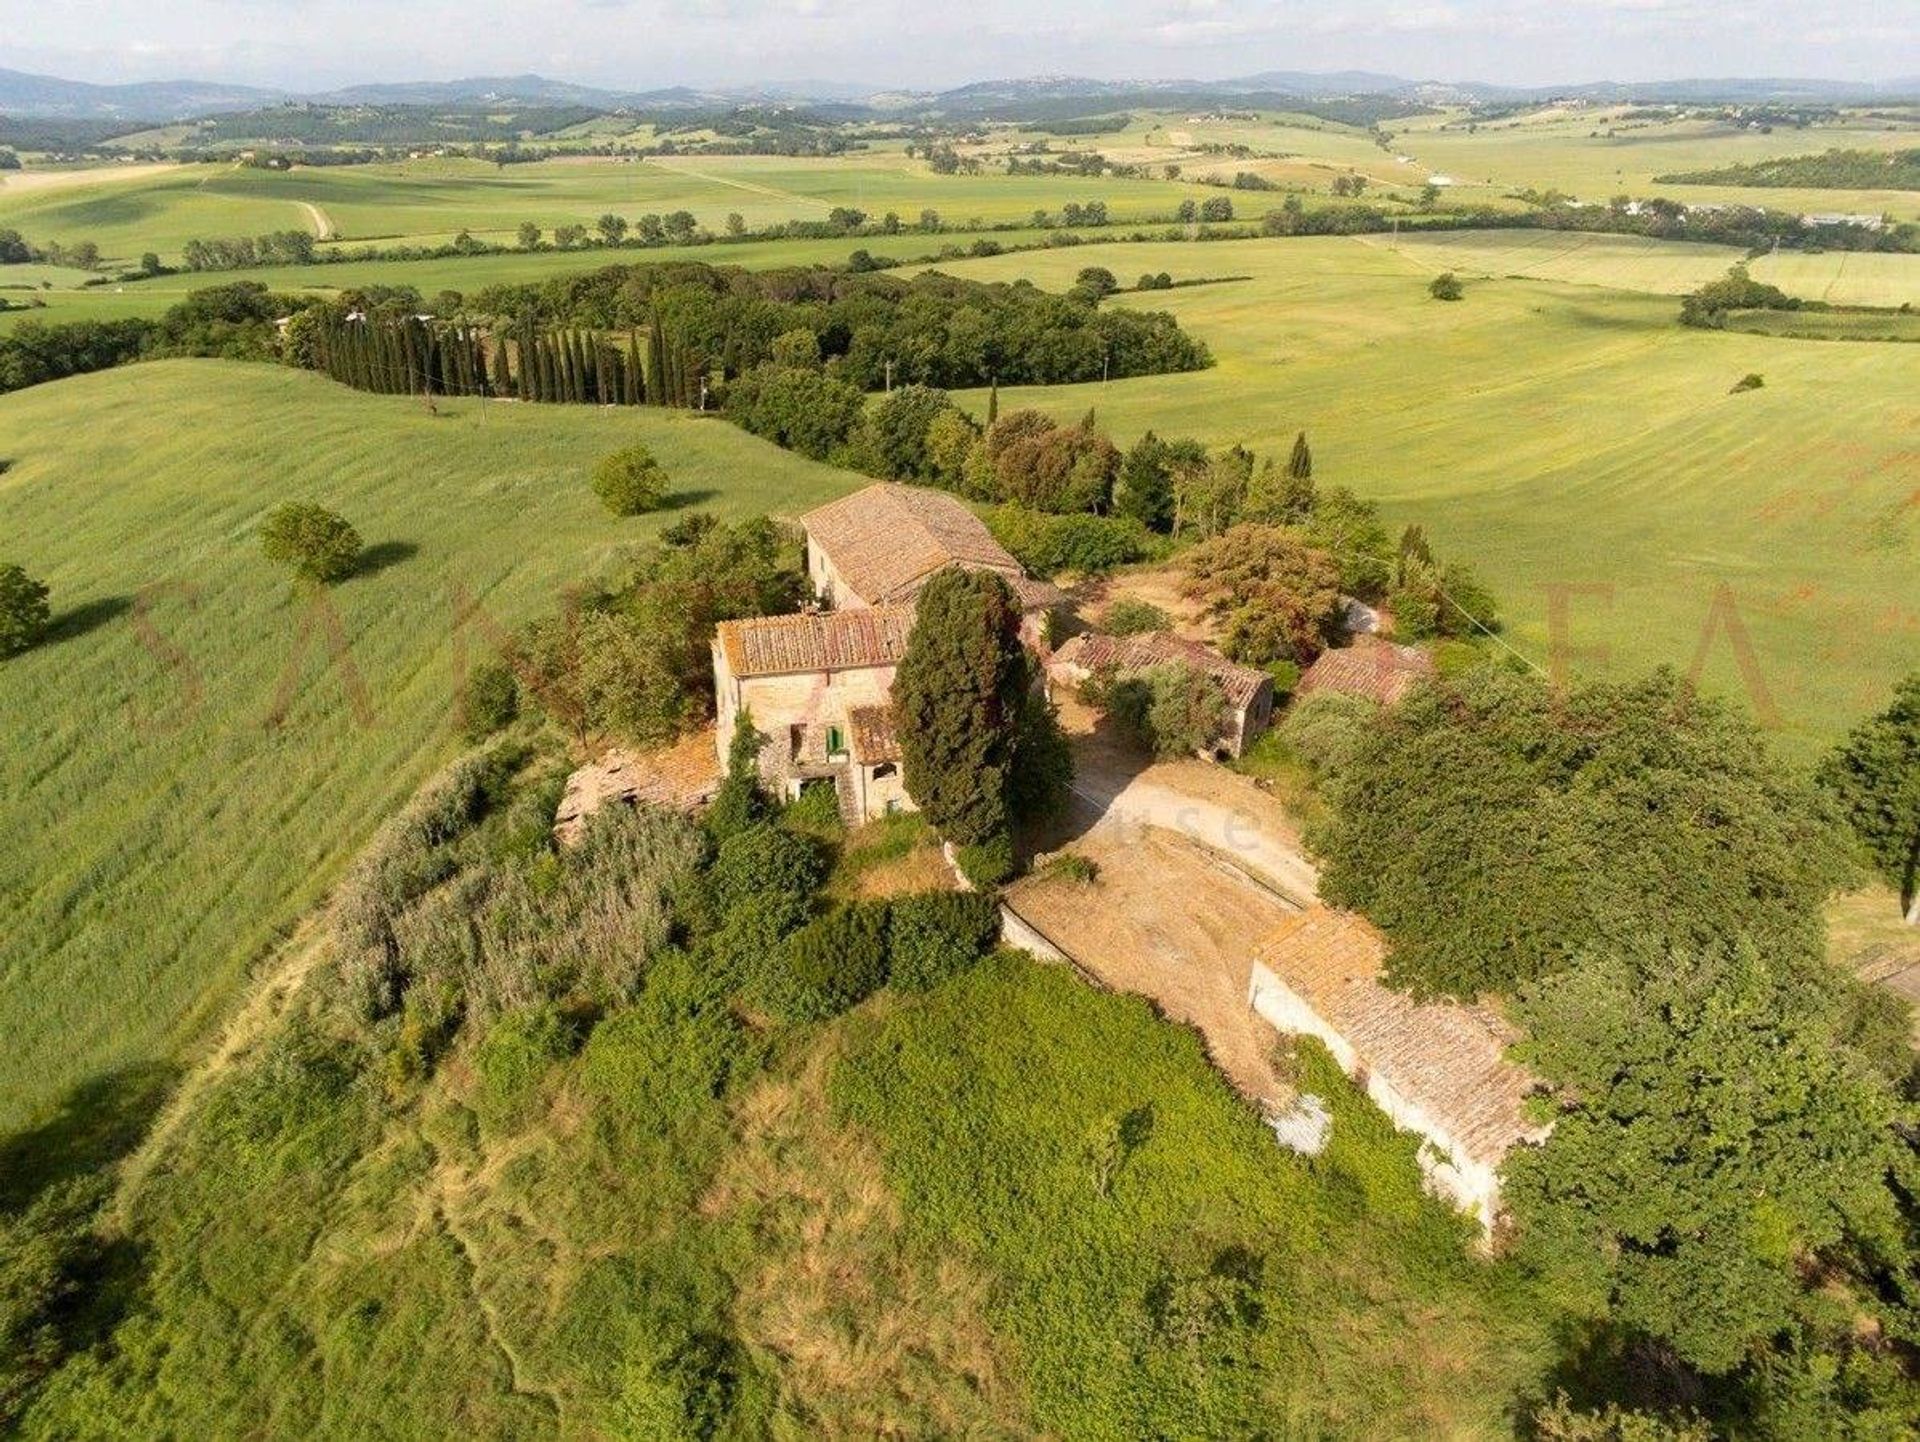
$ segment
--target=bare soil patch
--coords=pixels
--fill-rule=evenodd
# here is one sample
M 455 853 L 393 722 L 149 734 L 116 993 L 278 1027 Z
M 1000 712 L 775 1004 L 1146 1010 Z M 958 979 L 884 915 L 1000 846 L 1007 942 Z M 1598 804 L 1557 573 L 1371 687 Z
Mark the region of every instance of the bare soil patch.
M 1093 883 L 1036 875 L 1016 884 L 1006 895 L 1010 905 L 1105 985 L 1149 998 L 1171 1019 L 1199 1029 L 1214 1062 L 1239 1092 L 1260 1106 L 1284 1105 L 1292 1092 L 1271 1064 L 1276 1034 L 1249 1010 L 1247 996 L 1252 957 L 1258 942 L 1294 911 L 1291 906 L 1193 841 L 1163 829 L 1102 826 L 1073 843 L 1070 849 L 1098 867 Z

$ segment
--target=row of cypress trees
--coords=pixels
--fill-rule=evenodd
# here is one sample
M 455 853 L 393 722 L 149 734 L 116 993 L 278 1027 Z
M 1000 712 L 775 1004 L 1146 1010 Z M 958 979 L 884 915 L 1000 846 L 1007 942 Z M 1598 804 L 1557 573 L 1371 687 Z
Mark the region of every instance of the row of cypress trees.
M 623 345 L 597 332 L 523 325 L 510 334 L 491 335 L 471 326 L 409 317 L 350 318 L 329 311 L 317 327 L 311 353 L 315 367 L 343 384 L 378 394 L 490 395 L 546 403 L 693 407 L 702 403 L 707 364 L 656 321 L 647 330 L 644 359 L 638 333 L 629 333 Z

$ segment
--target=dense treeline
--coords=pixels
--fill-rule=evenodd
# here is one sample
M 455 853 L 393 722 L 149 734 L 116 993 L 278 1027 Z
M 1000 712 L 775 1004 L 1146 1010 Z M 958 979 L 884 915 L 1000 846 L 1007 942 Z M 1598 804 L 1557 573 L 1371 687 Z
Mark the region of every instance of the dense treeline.
M 735 379 L 774 359 L 775 341 L 799 330 L 812 333 L 824 366 L 836 378 L 864 392 L 907 382 L 944 387 L 982 386 L 990 383 L 1049 384 L 1197 369 L 1211 363 L 1206 350 L 1165 313 L 1100 310 L 1083 297 L 1052 295 L 1026 282 L 988 284 L 932 273 L 908 280 L 884 275 L 855 275 L 815 266 L 756 271 L 685 262 L 611 267 L 536 284 L 488 287 L 472 297 L 472 310 L 506 321 L 619 330 L 658 321 L 691 352 L 709 357 L 721 376 Z
M 300 229 L 288 229 L 250 237 L 244 236 L 225 239 L 190 239 L 181 251 L 185 268 L 192 271 L 232 270 L 251 267 L 308 264 L 316 258 L 316 239 L 310 232 Z
M 1920 148 L 1891 151 L 1851 150 L 1834 148 L 1822 154 L 1778 158 L 1712 169 L 1656 176 L 1660 183 L 1763 187 L 1872 190 L 1920 190 Z
M 530 322 L 493 337 L 468 324 L 418 315 L 379 315 L 330 307 L 311 311 L 290 324 L 286 345 L 287 359 L 321 371 L 344 384 L 375 393 L 497 396 L 549 403 L 694 406 L 701 401 L 707 368 L 656 324 L 648 327 L 645 360 L 637 331 L 619 338 L 581 329 L 537 327 Z
M 1581 1391 L 1664 1414 L 1672 1425 L 1704 1412 L 1718 1434 L 1764 1437 L 1898 1435 L 1920 1404 L 1904 1351 L 1918 1339 L 1909 1022 L 1893 997 L 1833 969 L 1825 958 L 1823 902 L 1852 875 L 1850 844 L 1809 777 L 1777 761 L 1752 719 L 1665 671 L 1630 685 L 1589 685 L 1561 695 L 1541 679 L 1488 667 L 1428 687 L 1395 709 L 1355 720 L 1332 782 L 1333 818 L 1317 835 L 1325 897 L 1368 914 L 1391 939 L 1390 978 L 1421 993 L 1505 997 L 1528 1031 L 1522 1052 L 1548 1086 L 1552 1138 L 1514 1153 L 1505 1169 L 1519 1256 L 1586 1325 Z
M 169 309 L 159 320 L 131 319 L 70 322 L 52 325 L 26 320 L 0 338 L 0 393 L 147 358 L 194 356 L 255 360 L 271 359 L 278 351 L 277 322 L 309 303 L 274 294 L 255 282 L 243 282 L 197 291 Z

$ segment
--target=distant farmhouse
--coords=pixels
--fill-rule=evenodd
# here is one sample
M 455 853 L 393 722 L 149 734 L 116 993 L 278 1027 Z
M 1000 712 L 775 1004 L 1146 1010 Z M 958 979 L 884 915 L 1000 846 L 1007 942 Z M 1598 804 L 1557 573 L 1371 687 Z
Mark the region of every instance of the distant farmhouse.
M 1048 666 L 1049 680 L 1079 686 L 1101 671 L 1123 676 L 1138 675 L 1165 666 L 1184 666 L 1214 677 L 1226 702 L 1226 716 L 1212 747 L 1216 754 L 1237 757 L 1266 730 L 1272 719 L 1274 700 L 1272 679 L 1264 671 L 1232 663 L 1205 645 L 1163 632 L 1118 637 L 1090 632 L 1070 639 L 1055 652 Z
M 1316 906 L 1291 918 L 1258 948 L 1251 969 L 1248 1004 L 1281 1032 L 1316 1037 L 1396 1125 L 1423 1137 L 1418 1159 L 1429 1184 L 1491 1229 L 1500 1211 L 1499 1167 L 1513 1146 L 1543 1142 L 1550 1128 L 1529 1118 L 1525 1104 L 1534 1080 L 1504 1056 L 1516 1035 L 1488 1011 L 1454 1003 L 1422 1003 L 1378 980 L 1385 955 L 1385 940 L 1365 919 Z
M 882 482 L 803 515 L 807 573 L 823 611 L 726 622 L 717 627 L 712 649 L 717 703 L 716 742 L 723 765 L 743 713 L 768 741 L 760 756 L 761 779 L 777 794 L 791 797 L 810 784 L 832 784 L 843 815 L 855 821 L 913 807 L 901 780 L 899 748 L 890 703 L 891 687 L 912 627 L 918 593 L 933 576 L 950 567 L 992 572 L 1005 578 L 1023 606 L 1022 637 L 1037 650 L 1045 650 L 1049 612 L 1066 598 L 1051 585 L 1032 580 L 971 511 L 947 493 Z

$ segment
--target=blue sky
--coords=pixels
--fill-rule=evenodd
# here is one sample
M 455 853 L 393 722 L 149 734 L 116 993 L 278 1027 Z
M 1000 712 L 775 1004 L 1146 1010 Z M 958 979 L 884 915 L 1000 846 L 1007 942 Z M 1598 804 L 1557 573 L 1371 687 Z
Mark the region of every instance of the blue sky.
M 1373 69 L 1422 78 L 1524 83 L 1726 75 L 1884 79 L 1920 75 L 1920 0 L 1828 0 L 1796 7 L 1742 0 L 1175 0 L 971 0 L 959 5 L 847 0 L 316 0 L 0 0 L 0 65 L 99 81 L 193 77 L 314 89 L 358 81 L 529 72 L 624 88 L 819 78 L 928 88 L 1014 75 L 1069 73 L 1113 77 L 1221 77 L 1271 69 Z

